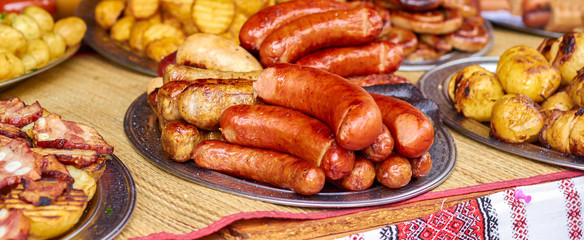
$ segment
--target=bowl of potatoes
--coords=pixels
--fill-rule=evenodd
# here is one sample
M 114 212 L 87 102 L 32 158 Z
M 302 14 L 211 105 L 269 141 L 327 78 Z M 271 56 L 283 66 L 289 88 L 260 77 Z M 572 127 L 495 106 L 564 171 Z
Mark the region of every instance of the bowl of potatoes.
M 69 17 L 54 21 L 52 15 L 42 8 L 35 6 L 31 6 L 24 8 L 20 13 L 0 13 L 0 53 L 0 90 L 49 69 L 59 64 L 75 54 L 79 48 L 82 39 L 86 30 L 86 25 L 84 21 L 76 17 Z

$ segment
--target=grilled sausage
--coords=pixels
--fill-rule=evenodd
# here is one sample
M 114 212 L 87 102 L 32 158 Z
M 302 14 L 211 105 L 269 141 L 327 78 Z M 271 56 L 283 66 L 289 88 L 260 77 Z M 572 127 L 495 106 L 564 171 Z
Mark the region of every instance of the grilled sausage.
M 161 131 L 161 135 L 160 139 L 162 147 L 172 160 L 179 162 L 183 162 L 187 161 L 191 158 L 192 152 L 196 144 L 200 141 L 200 137 L 199 132 L 197 128 L 183 121 L 171 121 L 165 124 Z
M 263 105 L 239 105 L 227 108 L 223 113 L 220 120 L 221 130 L 224 138 L 230 143 L 273 150 L 288 153 L 322 168 L 327 178 L 336 179 L 344 177 L 352 170 L 355 157 L 353 151 L 345 150 L 337 144 L 334 134 L 328 125 L 319 120 L 292 109 L 277 106 Z
M 242 79 L 255 80 L 261 71 L 241 72 L 223 71 L 215 70 L 211 70 L 187 66 L 173 64 L 169 64 L 166 68 L 162 79 L 163 83 L 167 83 L 171 81 L 196 81 L 202 79 Z
M 349 82 L 341 77 L 318 69 L 288 64 L 277 64 L 272 67 L 265 69 L 254 84 L 258 97 L 265 102 L 294 109 L 322 120 L 332 128 L 339 144 L 344 148 L 350 150 L 360 150 L 372 144 L 379 135 L 382 123 L 379 109 L 369 94 L 362 88 Z
M 432 167 L 433 161 L 429 152 L 425 152 L 421 157 L 409 159 L 412 171 L 412 177 L 417 178 L 423 177 L 427 175 L 430 171 Z
M 349 9 L 351 6 L 345 4 L 334 0 L 320 0 L 316 1 L 312 0 L 300 0 L 281 3 L 270 7 L 265 8 L 250 17 L 241 28 L 239 34 L 239 38 L 241 46 L 252 53 L 258 53 L 261 44 L 267 36 L 275 30 L 288 23 L 299 18 L 310 14 L 336 10 Z
M 392 73 L 397 70 L 403 61 L 404 55 L 402 48 L 397 44 L 393 43 L 388 40 L 383 41 L 376 41 L 365 45 L 342 47 L 324 49 L 306 55 L 300 58 L 295 64 L 318 68 L 345 77 L 374 74 Z
M 292 190 L 297 193 L 305 195 L 311 195 L 317 193 L 323 188 L 325 181 L 325 176 L 323 170 L 303 160 L 287 154 L 263 149 L 245 147 L 216 140 L 206 140 L 196 146 L 192 157 L 198 166 L 206 169 L 210 169 L 240 177 L 268 183 L 283 188 Z
M 395 150 L 402 155 L 409 158 L 414 158 L 422 156 L 432 146 L 434 139 L 434 130 L 431 120 L 422 112 L 407 102 L 393 97 L 371 93 L 371 95 L 375 100 L 383 116 L 383 122 L 389 129 L 395 141 Z
M 372 186 L 375 180 L 376 173 L 375 164 L 371 161 L 367 159 L 363 156 L 357 154 L 356 157 L 354 166 L 352 170 L 349 175 L 342 178 L 343 179 L 335 180 L 326 179 L 331 183 L 337 187 L 341 189 L 352 191 L 358 191 L 367 189 Z
M 276 63 L 292 63 L 300 57 L 322 48 L 362 44 L 370 42 L 378 36 L 381 30 L 383 24 L 381 18 L 377 12 L 369 8 L 360 7 L 354 9 L 346 10 L 332 11 L 308 15 L 291 22 L 279 28 L 266 37 L 261 45 L 259 54 L 262 65 L 266 66 L 270 66 Z
M 384 125 L 382 125 L 382 131 L 374 142 L 370 146 L 360 151 L 366 158 L 374 162 L 379 162 L 384 160 L 393 152 L 394 144 L 394 140 L 388 128 Z
M 156 100 L 157 112 L 163 120 L 169 121 L 180 120 L 181 118 L 180 114 L 178 110 L 178 100 L 180 96 L 185 89 L 193 83 L 185 81 L 176 81 L 164 85 L 160 87 L 156 96 Z
M 394 153 L 389 157 L 385 160 L 377 165 L 376 172 L 376 180 L 389 188 L 398 188 L 402 187 L 406 185 L 410 182 L 412 175 L 412 171 L 411 166 L 408 159 L 398 154 Z

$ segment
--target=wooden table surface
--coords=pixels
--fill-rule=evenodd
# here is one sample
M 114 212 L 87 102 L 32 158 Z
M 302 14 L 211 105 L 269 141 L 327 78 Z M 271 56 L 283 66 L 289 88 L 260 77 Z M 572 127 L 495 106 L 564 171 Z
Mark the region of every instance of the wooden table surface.
M 137 200 L 132 217 L 117 239 L 124 239 L 162 232 L 181 234 L 204 228 L 224 217 L 234 214 L 257 211 L 275 211 L 295 213 L 308 213 L 322 211 L 327 209 L 304 208 L 279 205 L 251 199 L 212 189 L 179 178 L 160 169 L 141 156 L 134 148 L 124 133 L 123 118 L 130 104 L 146 91 L 146 85 L 151 78 L 111 62 L 97 54 L 79 54 L 57 66 L 1 92 L 0 97 L 4 99 L 13 96 L 20 96 L 27 104 L 38 100 L 44 108 L 61 115 L 63 119 L 85 123 L 95 127 L 108 142 L 115 147 L 115 155 L 119 157 L 130 171 L 136 184 Z M 259 237 L 264 238 L 330 238 L 419 217 L 466 199 L 481 196 L 488 193 L 473 193 L 468 195 L 419 202 L 352 214 L 348 216 L 318 220 L 295 220 L 259 219 L 239 221 L 206 238 L 210 239 Z M 564 171 L 564 168 L 538 162 L 490 148 L 450 129 L 457 148 L 457 164 L 452 174 L 447 180 L 432 191 L 439 191 L 523 178 Z M 536 36 L 495 28 L 494 44 L 487 55 L 498 56 L 510 47 L 522 44 L 536 48 L 543 38 Z M 424 72 L 399 72 L 415 83 Z

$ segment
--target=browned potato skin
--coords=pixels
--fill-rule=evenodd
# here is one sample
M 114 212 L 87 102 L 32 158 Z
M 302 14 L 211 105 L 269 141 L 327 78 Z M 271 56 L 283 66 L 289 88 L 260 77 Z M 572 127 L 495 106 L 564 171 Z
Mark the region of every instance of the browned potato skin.
M 584 67 L 584 33 L 567 33 L 559 38 L 557 54 L 552 62 L 552 66 L 557 68 L 561 74 L 562 78 L 562 84 L 567 85 L 571 83 L 577 75 L 578 70 Z
M 556 110 L 566 111 L 571 109 L 575 106 L 567 91 L 558 91 L 547 99 L 541 104 L 542 109 L 546 117 L 550 117 L 553 111 Z
M 359 191 L 367 189 L 372 186 L 375 180 L 376 172 L 375 164 L 361 155 L 357 154 L 355 160 L 353 168 L 349 175 L 337 180 L 326 179 L 331 183 L 337 187 L 344 190 L 355 191 Z
M 507 94 L 499 99 L 494 105 L 490 125 L 492 135 L 500 140 L 510 143 L 520 143 L 524 142 L 531 143 L 537 141 L 539 132 L 545 123 L 545 117 L 541 110 L 541 107 L 526 96 L 519 94 Z
M 396 153 L 394 153 L 384 161 L 378 164 L 376 168 L 376 177 L 377 181 L 389 188 L 400 188 L 406 185 L 410 182 L 412 175 L 412 171 L 411 166 L 408 159 Z
M 183 121 L 172 121 L 167 123 L 164 127 L 161 132 L 161 143 L 164 150 L 169 156 L 172 159 L 177 162 L 184 162 L 189 160 L 196 144 L 200 142 L 200 136 L 197 128 Z
M 209 130 L 217 130 L 219 127 L 219 120 L 224 110 L 233 105 L 248 104 L 255 104 L 259 103 L 255 92 L 252 85 L 253 81 L 232 79 L 224 80 L 214 79 L 206 82 L 196 82 L 185 89 L 180 95 L 178 102 L 178 110 L 182 119 L 200 129 Z
M 579 107 L 584 107 L 584 67 L 578 71 L 578 74 L 574 79 L 570 85 L 568 89 L 568 94 L 575 105 Z
M 501 56 L 498 62 L 497 67 L 496 74 L 505 92 L 510 93 L 522 94 L 528 97 L 537 103 L 541 102 L 546 98 L 552 95 L 560 86 L 561 78 L 559 71 L 550 64 L 544 56 L 535 49 L 527 46 L 520 45 L 511 48 L 505 51 Z
M 433 163 L 430 152 L 426 152 L 425 154 L 420 157 L 416 158 L 413 158 L 409 159 L 410 164 L 412 169 L 412 177 L 416 178 L 420 178 L 426 176 L 430 171 L 432 167 Z
M 577 108 L 565 112 L 559 111 L 555 111 L 548 122 L 541 131 L 540 136 L 540 142 L 545 146 L 564 153 L 579 156 L 584 156 L 584 108 Z
M 471 65 L 459 71 L 450 78 L 448 89 L 449 96 L 458 112 L 462 112 L 465 117 L 471 118 L 481 122 L 489 121 L 491 117 L 492 107 L 499 98 L 504 95 L 503 89 L 495 74 L 477 65 Z
M 548 61 L 548 62 L 552 63 L 555 59 L 558 50 L 559 42 L 557 38 L 545 38 L 540 44 L 537 49 Z

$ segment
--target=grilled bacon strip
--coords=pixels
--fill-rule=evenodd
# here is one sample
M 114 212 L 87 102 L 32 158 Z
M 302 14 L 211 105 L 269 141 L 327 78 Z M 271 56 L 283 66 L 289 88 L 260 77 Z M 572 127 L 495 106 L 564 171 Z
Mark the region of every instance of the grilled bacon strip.
M 35 206 L 45 206 L 50 205 L 54 201 L 64 192 L 67 187 L 67 183 L 54 179 L 44 179 L 36 181 L 23 181 L 24 190 L 20 193 L 18 195 L 21 200 L 31 203 Z
M 72 165 L 79 168 L 85 167 L 97 162 L 100 156 L 98 152 L 94 150 L 84 149 L 67 149 L 45 148 L 31 148 L 31 150 L 35 152 L 44 156 L 52 155 L 60 162 L 66 165 Z
M 27 125 L 30 123 L 35 121 L 41 117 L 43 112 L 43 109 L 38 102 L 25 106 L 24 102 L 17 97 L 13 97 L 6 100 L 0 100 L 0 122 L 12 125 L 14 125 L 19 128 Z
M 112 154 L 114 149 L 111 145 L 107 144 L 103 138 L 95 129 L 84 124 L 70 121 L 62 120 L 59 115 L 52 113 L 38 119 L 35 123 L 33 130 L 34 142 L 36 146 L 46 148 L 55 148 L 66 149 L 70 148 L 75 149 L 88 149 L 95 150 L 99 153 L 104 154 Z
M 0 211 L 0 228 L 7 230 L 0 233 L 0 239 L 27 239 L 29 234 L 30 224 L 28 220 L 21 211 L 13 209 L 9 210 L 3 207 Z
M 0 190 L 17 185 L 23 179 L 31 181 L 37 180 L 41 178 L 41 173 L 35 164 L 35 155 L 23 140 L 14 139 L 6 145 L 0 146 Z

